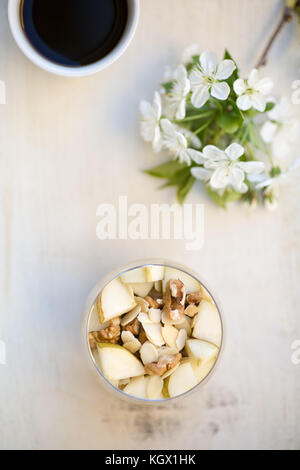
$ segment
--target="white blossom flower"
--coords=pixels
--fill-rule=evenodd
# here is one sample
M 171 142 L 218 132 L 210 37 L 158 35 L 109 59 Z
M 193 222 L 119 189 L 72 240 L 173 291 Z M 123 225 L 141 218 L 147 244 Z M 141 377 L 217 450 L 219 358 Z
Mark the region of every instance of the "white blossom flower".
M 273 81 L 269 78 L 259 79 L 259 73 L 257 69 L 253 69 L 250 74 L 247 80 L 241 79 L 237 79 L 234 83 L 234 91 L 238 96 L 237 101 L 237 105 L 241 110 L 245 111 L 253 108 L 264 113 L 267 101 L 267 96 L 270 92 L 273 87 Z
M 174 157 L 174 158 L 178 158 L 181 163 L 187 163 L 189 166 L 193 160 L 194 161 L 199 164 L 204 162 L 201 152 L 188 147 L 188 142 L 186 137 L 180 132 L 176 128 L 168 119 L 161 119 L 161 125 L 163 132 L 163 144 L 170 152 Z
M 156 90 L 154 97 L 153 104 L 143 100 L 140 104 L 140 111 L 142 116 L 141 121 L 141 134 L 145 141 L 152 143 L 153 148 L 155 152 L 159 152 L 162 147 L 162 139 L 160 127 L 160 121 L 162 113 L 162 107 L 160 94 Z
M 261 173 L 264 169 L 264 163 L 255 161 L 239 161 L 240 157 L 244 154 L 244 148 L 240 145 L 236 143 L 233 143 L 224 151 L 212 145 L 206 146 L 203 150 L 203 156 L 205 159 L 204 168 L 206 169 L 213 170 L 210 180 L 210 184 L 213 189 L 218 190 L 226 189 L 227 187 L 231 187 L 238 192 L 243 193 L 247 192 L 248 188 L 245 182 L 245 174 Z
M 278 104 L 268 113 L 269 120 L 265 122 L 261 130 L 261 134 L 264 141 L 269 144 L 272 144 L 272 153 L 275 158 L 279 160 L 284 158 L 288 153 L 291 144 L 296 141 L 299 131 L 299 121 L 293 117 L 292 108 L 290 101 L 288 97 L 282 97 Z
M 191 87 L 190 82 L 188 78 L 186 69 L 182 64 L 174 71 L 174 80 L 172 88 L 168 96 L 170 104 L 170 109 L 173 110 L 173 114 L 175 114 L 175 118 L 179 120 L 184 119 L 186 112 L 186 99 L 190 91 Z
M 291 174 L 294 170 L 300 167 L 300 158 L 298 158 L 284 171 L 282 171 L 275 176 L 271 177 L 266 174 L 262 175 L 261 180 L 255 185 L 256 189 L 263 189 L 266 196 L 272 195 L 273 199 L 278 199 L 279 195 L 281 189 L 288 184 L 290 180 Z
M 230 93 L 230 86 L 224 81 L 231 76 L 236 67 L 233 61 L 228 59 L 223 61 L 219 64 L 215 53 L 206 51 L 201 54 L 200 59 L 200 64 L 193 69 L 190 75 L 192 94 L 191 101 L 194 107 L 199 108 L 203 106 L 207 101 L 209 99 L 210 95 L 220 100 L 226 100 Z

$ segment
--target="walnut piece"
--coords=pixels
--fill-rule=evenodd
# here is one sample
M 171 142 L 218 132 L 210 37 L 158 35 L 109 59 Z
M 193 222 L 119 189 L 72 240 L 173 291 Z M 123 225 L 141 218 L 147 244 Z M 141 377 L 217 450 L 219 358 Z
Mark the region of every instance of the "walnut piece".
M 173 369 L 180 361 L 182 357 L 181 353 L 176 353 L 178 354 L 170 355 L 166 355 L 161 357 L 158 362 L 152 363 L 145 365 L 145 370 L 146 374 L 153 375 L 157 375 L 162 376 L 168 370 Z
M 96 331 L 93 331 L 95 332 L 90 332 L 88 336 L 89 338 L 89 342 L 91 350 L 95 349 L 99 341 L 98 334 L 100 332 Z
M 167 367 L 166 364 L 162 364 L 154 363 L 155 362 L 145 365 L 145 373 L 152 376 L 152 375 L 156 375 L 161 376 L 167 371 Z
M 188 304 L 199 304 L 201 301 L 203 297 L 203 295 L 202 291 L 198 291 L 198 292 L 187 295 L 186 300 Z
M 166 289 L 164 296 L 164 304 L 163 311 L 165 314 L 167 319 L 171 321 L 178 321 L 183 317 L 184 313 L 185 295 L 185 291 L 184 284 L 178 279 L 176 280 L 172 279 L 167 282 Z
M 146 334 L 144 330 L 145 329 L 142 329 L 139 334 L 139 337 L 138 338 L 141 344 L 143 344 L 147 341 L 148 341 L 147 335 Z
M 98 333 L 98 341 L 101 342 L 106 342 L 115 344 L 119 342 L 120 338 L 120 333 L 121 333 L 119 325 L 116 325 L 112 324 L 114 325 L 108 327 L 108 328 L 101 330 Z
M 138 319 L 139 318 L 135 318 L 135 319 L 125 326 L 123 328 L 124 331 L 128 331 L 132 333 L 135 337 L 136 336 L 139 334 L 141 325 Z
M 144 299 L 149 305 L 150 308 L 159 309 L 161 306 L 156 300 L 149 296 L 146 296 Z

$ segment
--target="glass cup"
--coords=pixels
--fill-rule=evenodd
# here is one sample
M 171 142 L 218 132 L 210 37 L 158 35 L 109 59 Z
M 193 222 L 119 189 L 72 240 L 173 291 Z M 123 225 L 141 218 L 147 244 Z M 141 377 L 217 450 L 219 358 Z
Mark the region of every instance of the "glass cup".
M 149 405 L 158 404 L 160 405 L 184 398 L 197 390 L 206 383 L 216 370 L 217 364 L 219 364 L 221 355 L 224 348 L 224 321 L 221 312 L 219 303 L 207 285 L 199 275 L 199 274 L 190 268 L 178 263 L 162 259 L 147 259 L 130 263 L 126 265 L 114 270 L 99 281 L 91 291 L 86 302 L 82 322 L 82 338 L 84 353 L 86 356 L 88 364 L 91 370 L 97 377 L 101 384 L 108 390 L 120 398 L 132 402 Z M 186 392 L 180 395 L 173 397 L 153 400 L 136 397 L 129 395 L 113 385 L 104 375 L 98 366 L 91 352 L 88 336 L 88 327 L 91 310 L 98 296 L 106 285 L 114 279 L 125 273 L 134 269 L 155 265 L 173 268 L 189 275 L 199 282 L 206 290 L 212 298 L 218 310 L 221 322 L 222 336 L 222 340 L 217 357 L 211 369 L 202 381 Z

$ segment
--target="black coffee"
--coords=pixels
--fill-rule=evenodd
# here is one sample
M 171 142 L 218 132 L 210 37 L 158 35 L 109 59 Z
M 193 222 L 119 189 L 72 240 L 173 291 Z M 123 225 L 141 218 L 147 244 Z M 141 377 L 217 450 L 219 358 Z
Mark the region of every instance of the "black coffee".
M 53 62 L 66 66 L 76 67 L 93 63 L 104 57 L 113 50 L 122 37 L 127 23 L 128 13 L 128 7 L 127 0 L 23 0 L 21 4 L 21 18 L 24 31 L 27 37 L 36 50 L 45 57 Z

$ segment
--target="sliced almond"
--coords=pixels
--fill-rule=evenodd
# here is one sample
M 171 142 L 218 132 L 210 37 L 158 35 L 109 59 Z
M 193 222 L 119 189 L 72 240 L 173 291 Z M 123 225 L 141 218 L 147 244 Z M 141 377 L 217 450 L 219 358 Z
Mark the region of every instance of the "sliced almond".
M 164 380 L 165 379 L 171 375 L 172 375 L 173 372 L 179 367 L 180 363 L 179 361 L 172 369 L 170 369 L 162 375 L 162 379 Z
M 148 314 L 143 312 L 142 312 L 137 316 L 139 317 L 137 317 L 141 324 L 142 322 L 143 326 L 145 324 L 149 324 L 153 323 L 151 319 L 150 319 Z
M 162 378 L 157 375 L 153 375 L 148 378 L 146 389 L 146 394 L 148 399 L 153 400 L 159 399 L 160 396 L 162 391 L 163 385 L 164 383 Z
M 153 343 L 156 346 L 162 346 L 166 343 L 162 335 L 161 331 L 161 327 L 160 323 L 143 323 L 143 327 L 145 331 L 147 337 L 149 341 Z
M 158 357 L 159 361 L 163 356 L 171 356 L 178 353 L 178 350 L 176 348 L 172 348 L 168 346 L 164 346 L 159 348 L 158 349 Z
M 121 335 L 122 342 L 125 343 L 132 341 L 135 339 L 134 335 L 129 331 L 123 331 Z
M 138 315 L 141 311 L 141 305 L 137 305 L 135 308 L 123 316 L 121 320 L 121 325 L 124 326 L 125 326 L 133 321 Z
M 149 305 L 147 301 L 143 298 L 137 296 L 136 298 L 135 296 L 135 300 L 137 304 L 141 306 L 141 311 L 145 313 L 147 313 L 149 309 Z
M 178 351 L 180 351 L 184 348 L 187 338 L 187 333 L 185 329 L 180 329 L 178 335 L 176 339 L 176 344 Z
M 178 335 L 178 330 L 174 327 L 170 325 L 166 325 L 163 327 L 161 327 L 161 332 L 164 339 L 167 345 L 175 349 L 177 348 L 176 344 L 176 340 Z
M 200 308 L 200 303 L 199 305 L 191 304 L 185 309 L 184 314 L 192 318 L 198 313 Z
M 124 343 L 124 347 L 132 353 L 134 354 L 141 349 L 141 344 L 139 340 L 135 338 L 134 339 L 134 340 Z
M 150 341 L 146 341 L 141 347 L 140 351 L 140 355 L 143 363 L 145 365 L 149 364 L 153 362 L 157 362 L 158 358 L 158 352 L 156 348 Z
M 184 315 L 181 322 L 174 325 L 178 330 L 185 329 L 187 333 L 187 336 L 191 336 L 191 330 L 192 330 L 191 326 L 192 320 L 191 318 Z
M 150 308 L 148 313 L 150 320 L 154 323 L 160 323 L 161 317 L 161 310 L 159 309 Z

